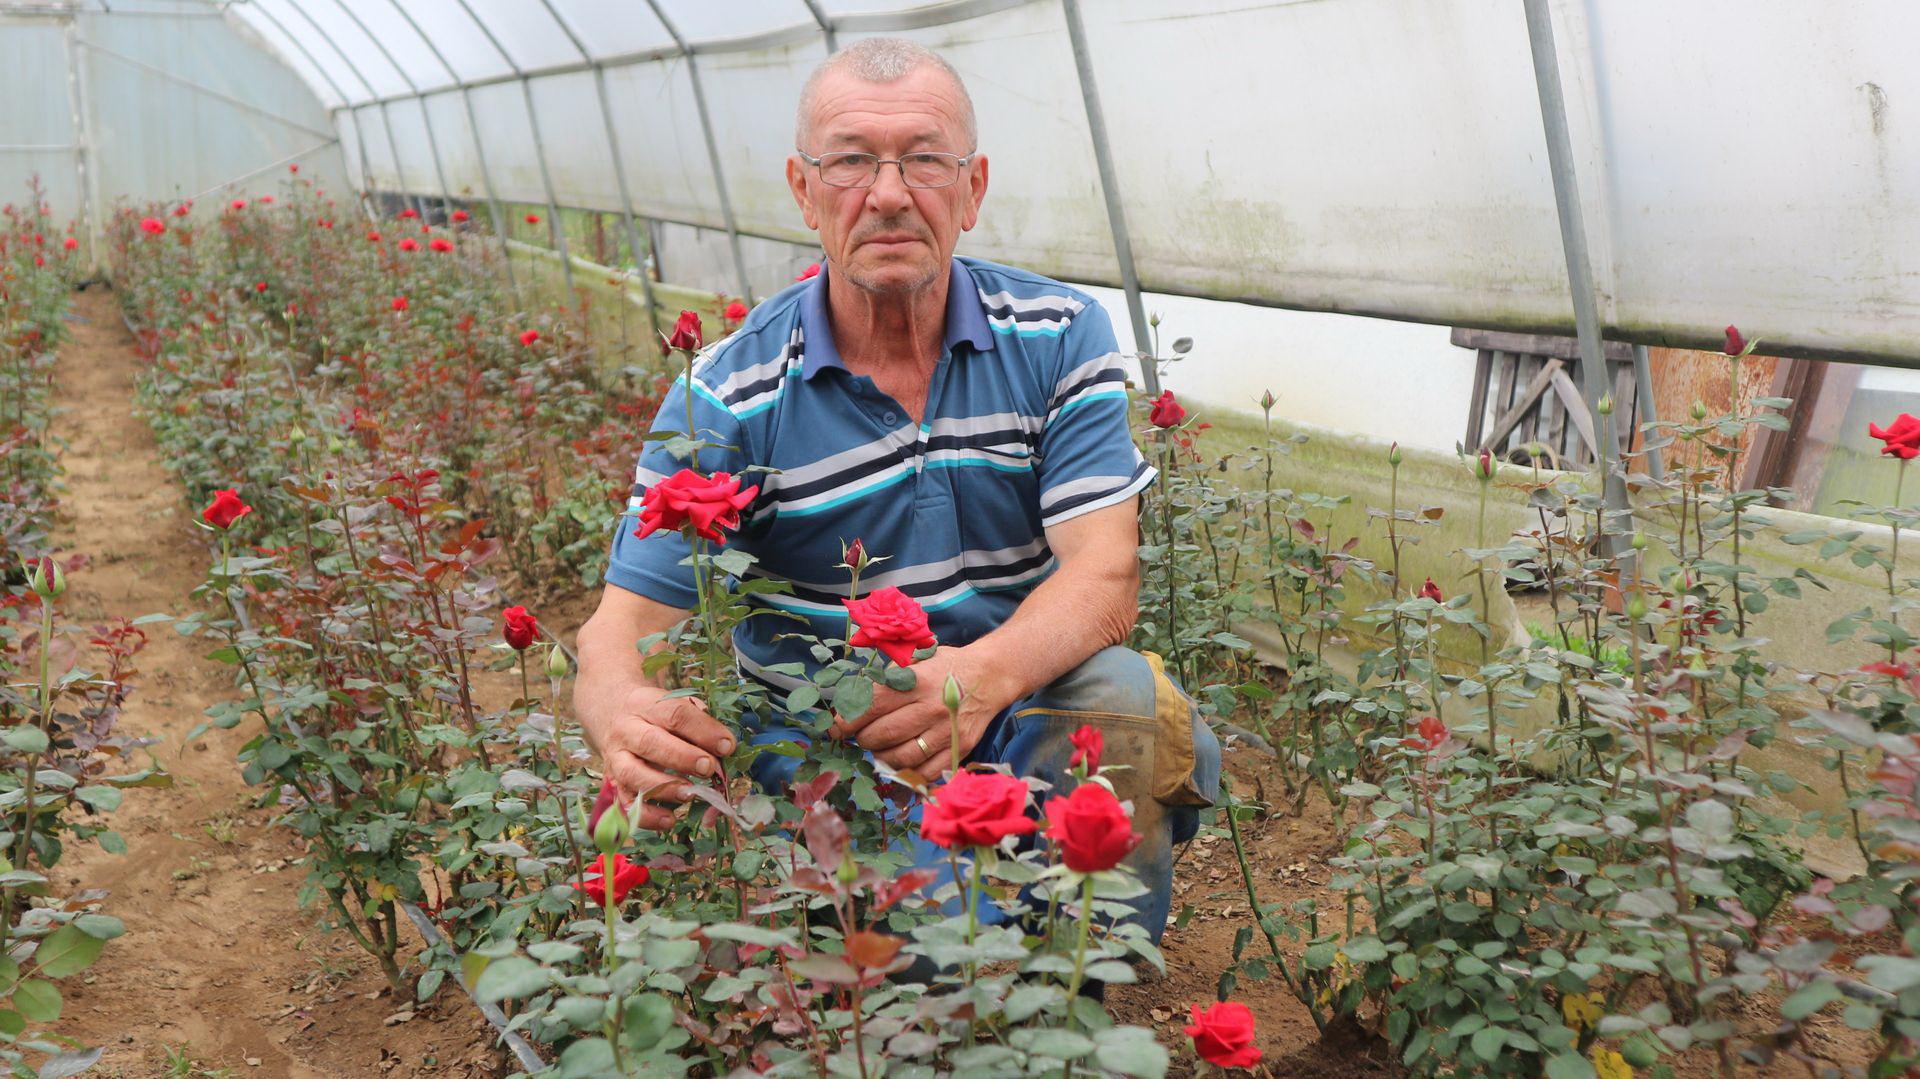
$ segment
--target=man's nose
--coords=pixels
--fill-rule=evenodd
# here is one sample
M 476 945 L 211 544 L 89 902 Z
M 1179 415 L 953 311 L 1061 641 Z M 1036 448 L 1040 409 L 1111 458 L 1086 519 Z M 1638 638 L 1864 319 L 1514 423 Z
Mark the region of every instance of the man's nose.
M 873 185 L 868 190 L 868 203 L 873 210 L 883 215 L 897 213 L 914 205 L 911 192 L 906 185 L 901 167 L 892 163 L 882 165 Z

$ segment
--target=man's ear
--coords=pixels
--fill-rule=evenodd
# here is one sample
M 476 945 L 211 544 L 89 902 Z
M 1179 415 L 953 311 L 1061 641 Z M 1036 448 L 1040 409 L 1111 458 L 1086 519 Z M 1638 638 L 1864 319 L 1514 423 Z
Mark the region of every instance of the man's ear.
M 803 215 L 803 219 L 808 229 L 817 231 L 818 225 L 807 193 L 807 164 L 796 155 L 789 155 L 786 164 L 786 177 L 792 194 Z
M 978 221 L 980 209 L 986 193 L 988 184 L 988 160 L 985 155 L 977 155 L 971 167 L 972 177 L 970 181 L 969 200 L 962 222 L 962 231 L 970 231 Z

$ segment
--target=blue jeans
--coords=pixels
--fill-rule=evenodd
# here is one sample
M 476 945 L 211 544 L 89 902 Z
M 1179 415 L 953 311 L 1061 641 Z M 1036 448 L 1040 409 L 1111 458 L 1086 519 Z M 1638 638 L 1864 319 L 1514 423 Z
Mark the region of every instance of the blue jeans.
M 1170 914 L 1173 847 L 1194 838 L 1201 810 L 1218 796 L 1220 745 L 1189 697 L 1162 671 L 1159 657 L 1112 645 L 1040 691 L 1018 701 L 993 719 L 968 761 L 1006 765 L 1013 775 L 1039 778 L 1063 793 L 1071 786 L 1068 763 L 1073 751 L 1068 737 L 1083 725 L 1094 725 L 1104 733 L 1103 766 L 1127 765 L 1108 774 L 1118 798 L 1132 804 L 1133 827 L 1144 838 L 1125 861 L 1148 890 L 1130 903 L 1136 912 L 1127 920 L 1148 929 L 1157 943 Z M 794 778 L 798 758 L 763 753 L 754 760 L 750 773 L 761 789 L 782 793 Z M 947 850 L 919 839 L 917 826 L 905 843 L 917 865 L 940 873 L 930 891 L 953 879 Z M 805 739 L 804 733 L 792 727 L 766 726 L 749 736 L 754 745 Z M 1002 921 L 1000 910 L 988 901 L 978 908 L 982 921 Z M 916 800 L 907 816 L 917 825 L 921 807 Z M 965 909 L 955 900 L 950 914 Z

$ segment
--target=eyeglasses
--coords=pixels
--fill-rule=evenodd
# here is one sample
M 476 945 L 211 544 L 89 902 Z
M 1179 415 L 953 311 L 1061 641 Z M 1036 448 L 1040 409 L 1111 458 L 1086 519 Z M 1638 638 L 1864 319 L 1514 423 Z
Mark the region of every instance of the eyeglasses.
M 893 164 L 899 168 L 904 184 L 909 188 L 932 189 L 950 186 L 958 180 L 962 169 L 973 160 L 974 153 L 962 156 L 941 152 L 921 152 L 907 154 L 898 159 L 883 159 L 872 153 L 860 152 L 835 152 L 816 157 L 796 149 L 797 154 L 810 165 L 818 168 L 823 182 L 831 186 L 857 189 L 870 187 L 877 181 L 882 165 Z

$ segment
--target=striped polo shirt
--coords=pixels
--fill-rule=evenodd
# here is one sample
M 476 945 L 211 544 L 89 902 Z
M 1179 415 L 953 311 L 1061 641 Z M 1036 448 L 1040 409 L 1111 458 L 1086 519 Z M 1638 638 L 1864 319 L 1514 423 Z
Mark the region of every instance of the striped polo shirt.
M 751 599 L 809 619 L 813 636 L 844 639 L 849 579 L 839 564 L 843 544 L 859 539 L 870 556 L 887 557 L 862 577 L 861 593 L 893 585 L 923 604 L 940 643 L 963 646 L 1000 625 L 1056 564 L 1044 529 L 1132 497 L 1155 477 L 1131 438 L 1125 370 L 1108 316 L 1091 296 L 1045 277 L 977 259 L 955 258 L 951 267 L 942 355 L 932 375 L 923 421 L 916 425 L 897 401 L 845 367 L 830 333 L 827 272 L 790 287 L 756 307 L 740 329 L 695 362 L 692 421 L 706 446 L 699 454 L 702 471 L 736 473 L 761 489 L 729 544 L 758 560 L 748 574 L 786 582 L 786 592 Z M 628 511 L 617 524 L 606 581 L 676 608 L 697 603 L 687 541 L 679 534 L 632 535 L 647 488 L 686 465 L 653 441 L 638 462 Z M 788 637 L 803 628 L 789 617 L 763 616 L 744 620 L 733 641 L 742 671 L 777 689 L 795 688 L 816 665 L 805 643 Z M 684 373 L 669 393 L 652 426 L 656 434 L 684 434 L 688 416 Z

